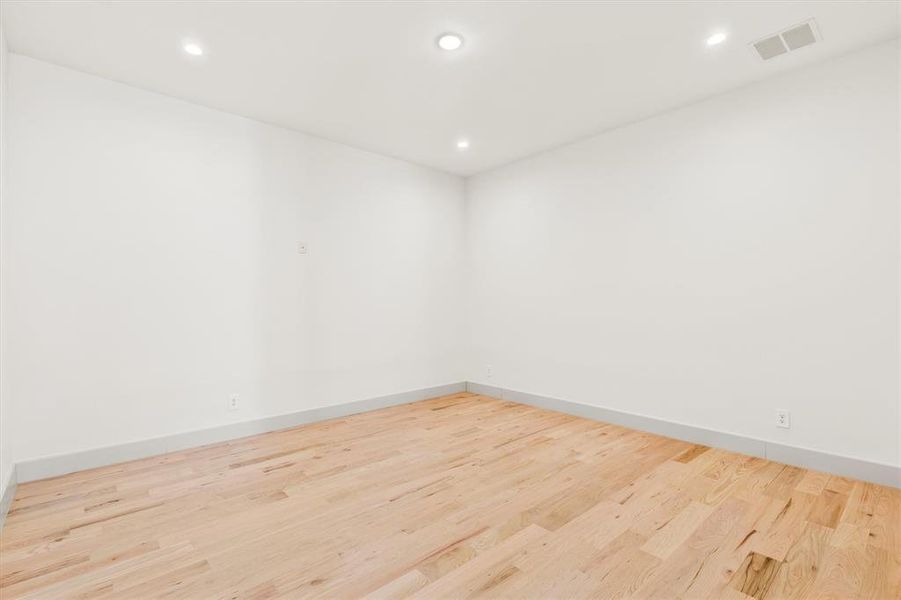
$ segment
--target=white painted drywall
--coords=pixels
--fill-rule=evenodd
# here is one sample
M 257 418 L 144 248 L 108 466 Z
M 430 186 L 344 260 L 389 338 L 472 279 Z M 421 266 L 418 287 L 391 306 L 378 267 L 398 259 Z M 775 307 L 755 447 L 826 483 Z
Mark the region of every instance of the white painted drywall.
M 4 155 L 2 289 L 4 359 L 2 385 L 3 447 L 15 446 L 14 460 L 33 459 L 467 379 L 879 462 L 898 464 L 898 62 L 896 45 L 888 44 L 780 77 L 477 176 L 468 181 L 465 220 L 461 179 L 11 54 L 10 116 L 0 138 L 17 152 Z M 792 430 L 774 428 L 776 408 L 792 410 Z M 231 393 L 241 394 L 241 409 L 225 411 Z M 299 241 L 307 242 L 309 255 L 296 254 Z
M 13 348 L 5 364 L 13 405 L 15 461 L 26 460 L 427 387 L 462 381 L 462 314 L 459 290 L 462 278 L 463 183 L 460 178 L 183 102 L 11 53 L 11 199 L 5 211 L 9 273 L 5 283 L 7 347 Z M 240 393 L 240 410 L 227 412 L 227 398 Z M 297 243 L 306 242 L 309 254 L 299 255 Z
M 8 50 L 2 23 L 0 23 L 0 499 L 2 499 L 12 474 L 13 457 L 12 446 L 12 429 L 10 425 L 9 402 L 9 395 L 6 391 L 5 362 L 6 345 L 3 291 L 2 281 L 5 277 L 5 259 L 6 253 L 3 233 L 5 226 L 3 215 L 7 199 L 7 157 L 9 150 L 7 127 L 8 97 Z
M 901 121 L 896 132 L 899 153 L 897 157 L 896 172 L 899 193 L 897 199 L 899 204 L 898 213 L 899 222 L 898 251 L 899 260 L 898 265 L 898 311 L 899 317 L 897 325 L 899 329 L 898 338 L 898 367 L 899 389 L 898 401 L 897 450 L 898 462 L 901 463 Z M 901 116 L 901 43 L 896 43 L 896 64 L 898 93 L 896 98 L 897 110 Z M 901 9 L 898 9 L 896 19 L 901 30 Z
M 801 70 L 524 160 L 467 180 L 470 332 L 469 380 L 890 464 L 898 464 L 898 54 L 894 42 Z M 775 409 L 791 410 L 792 429 L 775 427 Z

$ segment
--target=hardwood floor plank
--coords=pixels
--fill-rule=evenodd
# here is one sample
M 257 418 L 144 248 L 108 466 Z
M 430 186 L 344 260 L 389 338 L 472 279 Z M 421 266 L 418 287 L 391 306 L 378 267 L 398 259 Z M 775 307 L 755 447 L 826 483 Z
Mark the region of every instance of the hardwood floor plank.
M 833 532 L 830 528 L 814 523 L 809 523 L 798 540 L 789 550 L 784 561 L 779 566 L 768 592 L 767 597 L 787 600 L 791 599 L 808 597 L 818 574 L 819 569 Z
M 833 529 L 838 525 L 839 519 L 843 511 L 848 498 L 847 495 L 831 490 L 824 490 L 818 496 L 814 504 L 808 517 L 808 521 Z
M 779 562 L 770 557 L 756 553 L 750 553 L 735 573 L 732 583 L 732 587 L 744 594 L 759 600 L 763 599 L 766 595 L 775 578 L 776 573 L 780 566 Z
M 711 506 L 701 503 L 693 502 L 670 521 L 658 528 L 654 535 L 640 548 L 645 552 L 664 560 L 670 556 L 707 518 L 713 510 Z

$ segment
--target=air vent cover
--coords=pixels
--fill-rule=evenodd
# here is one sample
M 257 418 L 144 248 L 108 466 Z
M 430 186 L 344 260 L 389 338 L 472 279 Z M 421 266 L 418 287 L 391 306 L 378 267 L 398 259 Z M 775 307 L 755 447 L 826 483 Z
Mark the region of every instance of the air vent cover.
M 756 41 L 751 44 L 761 59 L 768 60 L 812 44 L 821 39 L 816 28 L 815 22 L 812 20 L 793 26 L 783 31 Z
M 762 40 L 755 43 L 754 46 L 761 58 L 767 60 L 788 52 L 787 48 L 783 42 L 781 36 L 777 35 Z
M 816 37 L 809 23 L 805 23 L 799 26 L 782 33 L 782 37 L 789 49 L 794 50 L 816 42 Z

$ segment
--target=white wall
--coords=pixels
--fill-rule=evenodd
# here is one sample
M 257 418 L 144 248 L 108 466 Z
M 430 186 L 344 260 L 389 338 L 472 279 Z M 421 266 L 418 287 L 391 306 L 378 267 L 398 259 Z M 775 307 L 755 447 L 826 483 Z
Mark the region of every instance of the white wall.
M 13 463 L 12 442 L 12 429 L 10 425 L 9 396 L 6 391 L 5 344 L 5 325 L 3 291 L 4 287 L 6 251 L 4 229 L 5 229 L 4 208 L 7 203 L 7 166 L 9 149 L 7 129 L 8 95 L 8 49 L 2 25 L 0 23 L 0 499 L 2 499 L 11 476 Z
M 898 180 L 898 211 L 899 225 L 898 246 L 897 250 L 899 258 L 898 265 L 898 310 L 899 318 L 897 323 L 898 329 L 898 371 L 899 385 L 897 439 L 897 460 L 901 464 L 901 121 L 896 131 L 896 141 L 899 151 L 896 166 L 896 176 Z M 899 115 L 901 115 L 901 43 L 896 43 L 896 81 L 897 89 L 896 102 Z M 897 27 L 901 30 L 901 7 L 896 13 Z
M 465 214 L 461 179 L 17 56 L 10 57 L 9 116 L 0 136 L 5 144 L 2 217 L 3 375 L 0 379 L 4 474 L 8 463 L 468 379 L 880 462 L 899 462 L 898 49 L 891 43 L 771 80 L 477 176 L 468 181 Z M 792 430 L 774 428 L 774 409 L 792 410 Z M 241 410 L 225 411 L 231 393 L 241 394 Z M 308 242 L 309 255 L 296 254 L 297 241 Z
M 776 78 L 476 176 L 467 182 L 470 283 L 470 380 L 889 464 L 898 464 L 898 54 L 892 43 Z M 775 409 L 792 411 L 792 430 L 775 428 Z
M 10 160 L 12 202 L 5 210 L 9 270 L 6 373 L 13 404 L 15 460 L 25 460 L 464 380 L 459 289 L 462 279 L 463 181 L 456 177 L 161 96 L 11 54 L 11 142 L 17 150 Z M 227 413 L 227 397 L 240 393 L 241 410 Z M 309 244 L 307 256 L 295 251 L 299 241 Z

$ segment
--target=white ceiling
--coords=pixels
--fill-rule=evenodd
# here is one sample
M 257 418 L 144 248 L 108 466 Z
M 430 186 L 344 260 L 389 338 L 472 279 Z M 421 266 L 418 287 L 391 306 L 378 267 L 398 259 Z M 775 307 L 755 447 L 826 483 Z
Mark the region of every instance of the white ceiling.
M 581 137 L 639 119 L 794 68 L 898 36 L 897 2 L 475 2 L 471 3 L 317 2 L 30 1 L 2 0 L 2 22 L 12 51 L 209 106 L 463 175 L 475 173 Z M 809 18 L 815 17 L 824 41 L 763 63 L 746 44 Z M 446 30 L 465 35 L 465 48 L 452 53 L 436 49 L 435 38 Z M 205 57 L 192 59 L 181 50 L 184 39 L 198 40 L 206 50 Z M 720 29 L 730 35 L 725 43 L 709 49 L 704 39 Z M 458 151 L 454 143 L 463 136 L 472 140 L 468 151 Z

